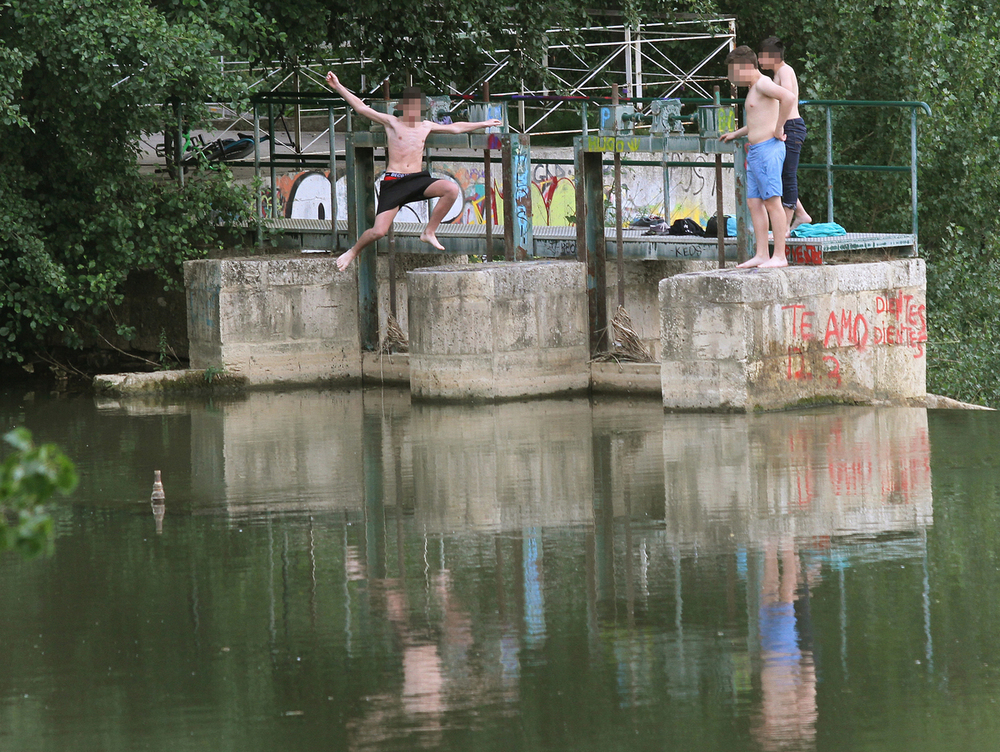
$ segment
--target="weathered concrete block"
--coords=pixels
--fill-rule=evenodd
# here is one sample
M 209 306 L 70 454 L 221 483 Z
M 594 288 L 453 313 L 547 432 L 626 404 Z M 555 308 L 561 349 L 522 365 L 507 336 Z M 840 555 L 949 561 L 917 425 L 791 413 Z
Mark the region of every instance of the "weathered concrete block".
M 422 398 L 488 400 L 584 391 L 589 387 L 589 345 L 585 267 L 575 261 L 534 261 L 530 262 L 458 265 L 415 270 L 408 274 L 410 340 L 410 375 L 412 395 Z
M 749 271 L 726 270 L 678 275 L 660 282 L 661 328 L 661 382 L 664 407 L 678 409 L 771 410 L 819 401 L 907 404 L 925 397 L 926 359 L 925 266 L 919 258 L 883 262 Z
M 658 297 L 659 283 L 663 278 L 683 273 L 712 270 L 717 267 L 717 262 L 696 260 L 648 260 L 626 259 L 623 266 L 625 298 L 624 306 L 632 323 L 632 327 L 649 353 L 655 360 L 659 360 L 660 342 L 660 309 Z M 618 305 L 617 279 L 614 263 L 609 256 L 607 283 L 607 308 L 609 320 L 614 316 Z M 609 246 L 609 255 L 614 249 Z
M 356 275 L 337 271 L 333 258 L 271 257 L 186 261 L 184 269 L 188 308 L 188 328 L 191 368 L 224 368 L 227 372 L 245 377 L 250 385 L 275 384 L 304 384 L 360 380 L 362 371 L 358 319 L 358 300 Z
M 408 336 L 408 294 L 406 274 L 413 269 L 467 262 L 467 256 L 456 256 L 452 254 L 433 254 L 395 253 L 396 302 L 396 321 L 403 333 Z M 389 296 L 390 290 L 389 257 L 381 252 L 377 256 L 378 304 L 379 329 L 380 336 L 384 336 L 388 316 L 393 308 Z

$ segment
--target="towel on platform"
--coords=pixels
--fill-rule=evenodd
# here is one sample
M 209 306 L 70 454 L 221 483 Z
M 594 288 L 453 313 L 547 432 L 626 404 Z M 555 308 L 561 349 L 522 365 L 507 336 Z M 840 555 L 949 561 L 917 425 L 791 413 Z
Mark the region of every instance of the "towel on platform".
M 802 223 L 791 232 L 791 237 L 797 238 L 842 236 L 847 234 L 845 229 L 837 223 Z

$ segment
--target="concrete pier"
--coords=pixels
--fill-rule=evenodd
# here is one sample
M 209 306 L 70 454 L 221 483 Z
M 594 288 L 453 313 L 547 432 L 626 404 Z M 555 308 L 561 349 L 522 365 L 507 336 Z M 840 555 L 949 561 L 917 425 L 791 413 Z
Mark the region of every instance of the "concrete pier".
M 589 344 L 585 266 L 576 261 L 533 261 L 527 262 L 462 265 L 415 270 L 408 273 L 411 392 L 415 398 L 457 400 L 491 400 L 587 391 L 589 384 Z
M 329 258 L 261 257 L 189 261 L 184 264 L 191 368 L 200 369 L 215 368 L 245 378 L 249 386 L 269 384 L 313 384 L 361 381 L 362 365 L 358 323 L 357 276 L 352 272 L 340 272 Z
M 664 407 L 676 409 L 741 410 L 778 409 L 824 401 L 875 404 L 906 404 L 925 399 L 926 354 L 925 265 L 919 258 L 883 262 L 762 270 L 731 270 L 684 274 L 661 280 L 659 288 L 661 319 L 661 382 Z

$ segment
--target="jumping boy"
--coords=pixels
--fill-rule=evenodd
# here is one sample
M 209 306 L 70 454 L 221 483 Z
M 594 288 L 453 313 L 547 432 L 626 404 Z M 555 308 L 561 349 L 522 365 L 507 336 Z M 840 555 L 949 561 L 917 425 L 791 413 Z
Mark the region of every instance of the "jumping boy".
M 437 228 L 458 197 L 459 188 L 453 181 L 433 178 L 427 170 L 421 170 L 425 140 L 432 133 L 446 133 L 459 134 L 502 125 L 501 121 L 494 119 L 481 122 L 462 122 L 450 124 L 438 124 L 421 118 L 423 98 L 418 88 L 412 87 L 405 88 L 401 99 L 402 118 L 376 111 L 343 86 L 331 70 L 326 78 L 328 84 L 339 93 L 358 114 L 384 126 L 387 134 L 387 163 L 378 202 L 374 225 L 360 236 L 354 246 L 336 260 L 338 268 L 342 271 L 370 244 L 385 236 L 400 208 L 407 203 L 430 198 L 438 199 L 420 239 L 441 251 L 445 250 L 435 235 Z
M 795 71 L 785 61 L 784 43 L 776 37 L 772 36 L 760 43 L 758 58 L 761 70 L 772 71 L 774 82 L 791 92 L 795 97 L 795 102 L 789 117 L 784 124 L 786 154 L 782 172 L 782 181 L 783 191 L 782 202 L 789 225 L 789 232 L 801 224 L 812 222 L 812 218 L 805 210 L 799 197 L 797 181 L 797 172 L 802 144 L 806 138 L 807 130 L 798 108 L 799 87 Z
M 747 156 L 747 200 L 756 239 L 756 255 L 738 266 L 742 268 L 758 267 L 767 268 L 788 266 L 784 248 L 788 224 L 782 201 L 781 173 L 785 155 L 785 137 L 783 126 L 795 102 L 795 96 L 788 90 L 776 84 L 758 70 L 756 54 L 745 45 L 732 50 L 726 58 L 729 81 L 738 86 L 749 87 L 745 102 L 745 125 L 736 131 L 721 135 L 720 140 L 727 142 L 746 135 L 750 144 Z M 774 255 L 769 257 L 768 229 L 769 219 L 774 241 Z

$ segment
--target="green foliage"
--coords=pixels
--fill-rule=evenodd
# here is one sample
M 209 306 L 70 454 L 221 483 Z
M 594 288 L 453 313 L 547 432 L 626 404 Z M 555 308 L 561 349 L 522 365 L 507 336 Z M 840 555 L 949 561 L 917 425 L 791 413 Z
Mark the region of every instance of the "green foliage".
M 43 504 L 56 492 L 69 494 L 77 486 L 77 476 L 72 462 L 53 443 L 35 447 L 28 429 L 17 428 L 2 437 L 15 451 L 0 464 L 0 551 L 14 549 L 27 558 L 52 552 L 54 536 L 53 523 Z
M 168 277 L 178 264 L 218 244 L 219 223 L 246 217 L 250 192 L 236 187 L 227 172 L 192 179 L 185 187 L 140 175 L 136 157 L 141 136 L 163 129 L 164 111 L 158 104 L 170 101 L 204 102 L 243 94 L 239 79 L 222 80 L 215 53 L 225 42 L 207 23 L 195 17 L 172 23 L 141 0 L 7 0 L 0 3 L 0 182 L 3 205 L 0 209 L 0 360 L 21 360 L 27 352 L 51 343 L 78 345 L 94 317 L 119 300 L 122 283 L 131 269 L 152 266 Z M 202 105 L 189 105 L 184 112 L 195 122 L 207 115 Z

